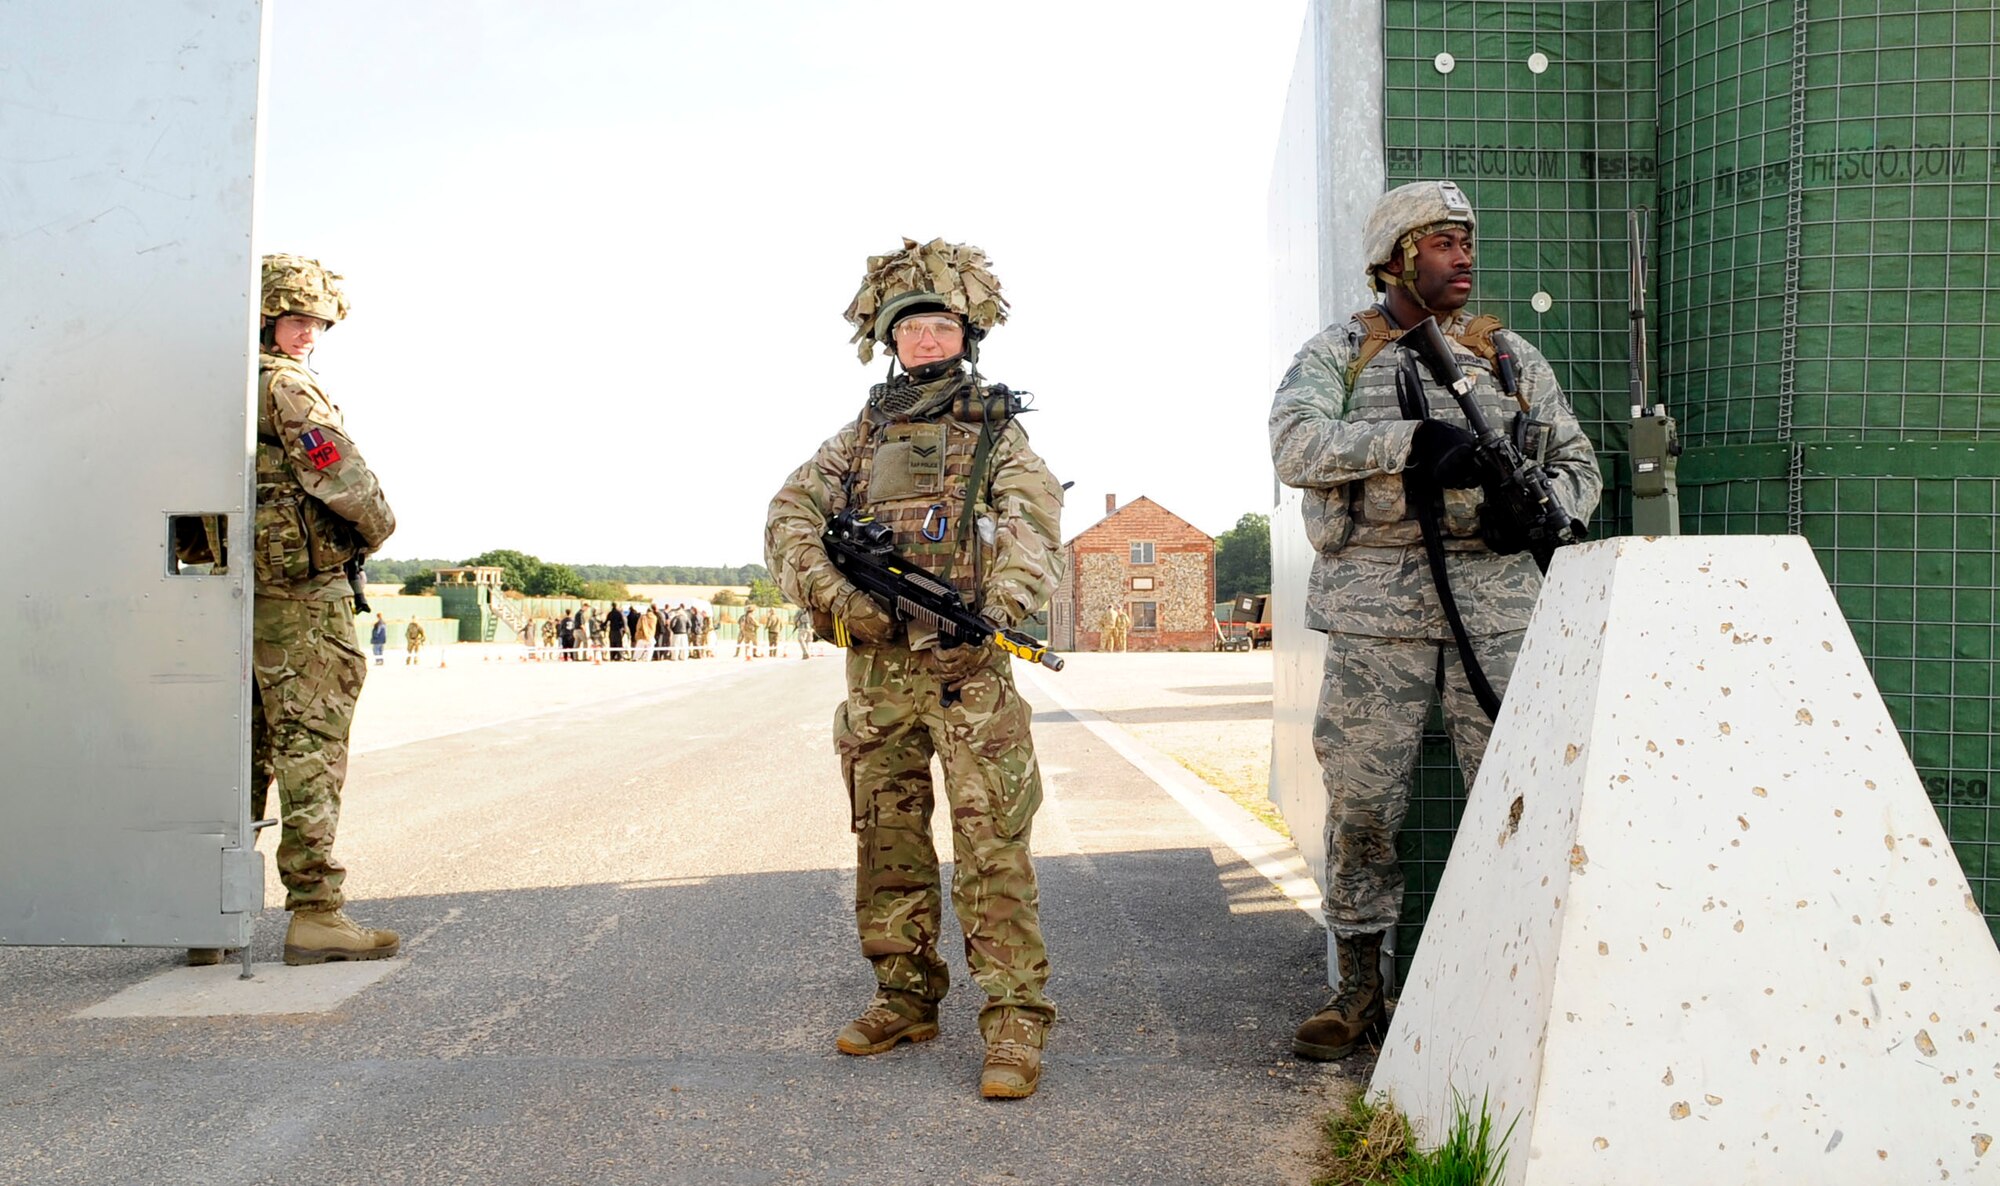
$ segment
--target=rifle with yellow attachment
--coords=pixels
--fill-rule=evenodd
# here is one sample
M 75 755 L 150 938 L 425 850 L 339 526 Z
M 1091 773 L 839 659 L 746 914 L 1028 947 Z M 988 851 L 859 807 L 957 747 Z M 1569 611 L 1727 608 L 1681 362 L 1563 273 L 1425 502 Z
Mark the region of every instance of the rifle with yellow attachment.
M 895 550 L 891 528 L 850 509 L 837 514 L 828 524 L 821 538 L 830 560 L 848 581 L 874 598 L 899 620 L 917 622 L 936 630 L 944 647 L 993 645 L 1014 656 L 1059 672 L 1065 663 L 1041 641 L 1021 631 L 998 626 L 973 612 L 953 584 L 905 560 Z M 842 646 L 850 645 L 844 621 L 835 620 L 835 641 Z

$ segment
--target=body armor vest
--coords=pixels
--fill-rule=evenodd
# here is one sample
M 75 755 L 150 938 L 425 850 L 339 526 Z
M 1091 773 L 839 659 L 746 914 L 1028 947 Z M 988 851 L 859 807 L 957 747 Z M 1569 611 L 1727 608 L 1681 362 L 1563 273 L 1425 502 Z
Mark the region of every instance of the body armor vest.
M 1346 547 L 1406 546 L 1421 543 L 1421 528 L 1405 498 L 1403 474 L 1378 474 L 1350 485 L 1347 494 L 1352 527 Z M 1396 391 L 1396 374 L 1405 350 L 1391 346 L 1372 352 L 1351 382 L 1343 420 L 1359 423 L 1405 420 Z M 1490 357 L 1471 349 L 1455 333 L 1448 332 L 1446 339 L 1465 374 L 1476 382 L 1473 395 L 1491 425 L 1507 426 L 1520 407 L 1502 392 Z M 1454 550 L 1485 547 L 1479 539 L 1479 508 L 1484 499 L 1483 491 L 1475 488 L 1443 490 L 1442 528 Z M 1466 418 L 1455 400 L 1418 364 L 1430 418 L 1469 428 Z M 1349 332 L 1365 339 L 1369 329 L 1358 317 Z
M 977 609 L 978 582 L 984 558 L 980 550 L 991 545 L 974 521 L 991 515 L 985 488 L 990 473 L 980 446 L 989 429 L 993 440 L 1006 430 L 1007 420 L 967 422 L 949 414 L 935 419 L 891 420 L 870 409 L 862 414 L 852 472 L 851 505 L 893 530 L 896 550 L 909 561 L 954 584 Z

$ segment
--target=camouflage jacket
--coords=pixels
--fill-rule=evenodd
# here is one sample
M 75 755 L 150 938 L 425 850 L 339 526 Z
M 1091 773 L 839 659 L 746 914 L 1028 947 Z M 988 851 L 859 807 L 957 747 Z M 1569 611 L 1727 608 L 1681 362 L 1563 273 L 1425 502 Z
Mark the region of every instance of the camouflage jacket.
M 829 616 L 852 587 L 835 569 L 819 538 L 829 518 L 847 508 L 850 488 L 859 506 L 893 528 L 898 552 L 972 595 L 980 613 L 998 624 L 1015 626 L 1046 605 L 1060 577 L 1061 488 L 1034 450 L 1018 420 L 1010 418 L 990 426 L 994 437 L 982 480 L 970 499 L 973 522 L 960 524 L 982 424 L 947 415 L 912 421 L 870 410 L 831 437 L 790 476 L 771 502 L 766 527 L 766 559 L 778 583 L 793 603 Z M 906 626 L 914 650 L 933 646 L 935 633 L 912 622 Z M 933 449 L 939 454 L 931 472 L 898 456 Z M 923 527 L 928 520 L 941 539 L 932 540 Z
M 258 596 L 311 600 L 339 600 L 350 595 L 342 564 L 359 551 L 375 551 L 395 529 L 395 518 L 376 478 L 345 431 L 341 414 L 299 359 L 267 351 L 260 358 L 254 533 L 254 569 Z
M 1365 331 L 1358 320 L 1324 330 L 1304 344 L 1280 385 L 1268 420 L 1273 461 L 1280 482 L 1303 489 L 1303 517 L 1316 557 L 1307 593 L 1306 622 L 1312 629 L 1380 637 L 1450 639 L 1428 567 L 1417 522 L 1403 501 L 1401 481 L 1419 422 L 1402 418 L 1394 400 L 1394 374 L 1403 352 L 1398 346 L 1382 349 L 1348 382 Z M 1476 534 L 1482 492 L 1476 490 L 1446 492 L 1443 518 L 1450 580 L 1469 634 L 1488 635 L 1524 628 L 1540 587 L 1539 573 L 1528 554 L 1495 555 Z M 1547 430 L 1538 448 L 1564 507 L 1587 522 L 1602 492 L 1596 459 L 1546 359 L 1531 345 L 1509 332 L 1520 374 L 1520 389 Z M 1508 425 L 1514 405 L 1503 397 L 1488 361 L 1452 340 L 1453 351 L 1465 373 L 1476 381 L 1473 395 L 1497 426 Z M 1463 426 L 1466 420 L 1454 400 L 1420 367 L 1431 416 Z M 1451 335 L 1470 320 L 1462 311 L 1442 327 Z

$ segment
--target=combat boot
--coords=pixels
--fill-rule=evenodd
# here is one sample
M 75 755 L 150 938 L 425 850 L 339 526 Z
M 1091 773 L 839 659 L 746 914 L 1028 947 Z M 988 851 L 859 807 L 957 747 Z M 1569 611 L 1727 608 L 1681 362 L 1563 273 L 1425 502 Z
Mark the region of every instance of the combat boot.
M 911 998 L 901 998 L 893 1003 L 887 993 L 876 995 L 864 1012 L 840 1031 L 836 1039 L 836 1047 L 844 1054 L 860 1056 L 884 1053 L 903 1041 L 915 1043 L 937 1038 L 939 1031 L 936 1006 L 915 1001 Z
M 994 1031 L 988 1045 L 981 1075 L 980 1090 L 982 1097 L 990 1099 L 1016 1099 L 1029 1097 L 1037 1090 L 1048 1024 L 1040 1018 L 1016 1014 L 1007 1018 Z
M 1329 1002 L 1296 1030 L 1293 1047 L 1296 1056 L 1313 1061 L 1333 1061 L 1347 1056 L 1366 1034 L 1377 1028 L 1384 1018 L 1383 990 L 1380 963 L 1384 934 L 1379 933 L 1337 938 L 1339 988 Z
M 355 961 L 388 958 L 397 954 L 400 940 L 397 932 L 361 927 L 336 909 L 328 911 L 295 910 L 284 943 L 284 964 L 291 966 L 310 965 L 333 961 Z

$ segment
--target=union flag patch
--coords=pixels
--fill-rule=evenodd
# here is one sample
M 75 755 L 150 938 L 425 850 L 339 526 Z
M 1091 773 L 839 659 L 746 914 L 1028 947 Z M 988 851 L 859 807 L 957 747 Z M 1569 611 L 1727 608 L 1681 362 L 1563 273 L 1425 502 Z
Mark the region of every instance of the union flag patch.
M 322 470 L 342 459 L 336 444 L 325 438 L 324 434 L 316 427 L 308 430 L 300 436 L 299 443 L 317 470 Z

